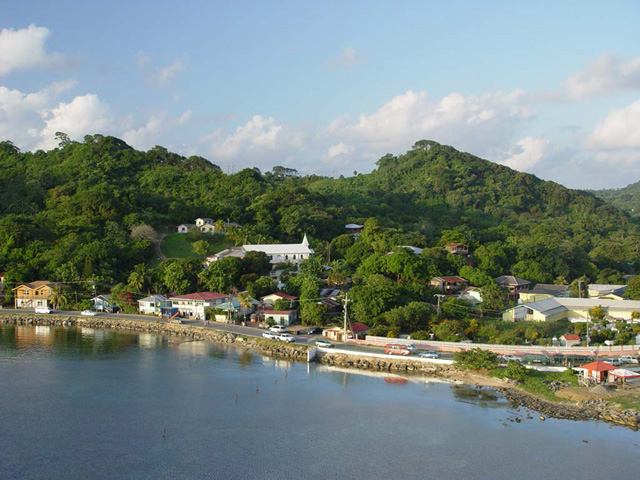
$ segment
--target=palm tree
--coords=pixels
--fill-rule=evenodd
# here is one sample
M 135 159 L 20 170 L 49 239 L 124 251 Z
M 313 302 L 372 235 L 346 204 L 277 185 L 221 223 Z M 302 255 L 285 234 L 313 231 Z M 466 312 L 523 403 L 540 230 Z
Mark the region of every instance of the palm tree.
M 148 284 L 150 279 L 150 272 L 145 263 L 134 266 L 134 271 L 129 275 L 128 282 L 129 286 L 137 292 L 141 292 Z
M 59 310 L 61 305 L 68 303 L 68 299 L 64 290 L 61 286 L 55 286 L 51 288 L 51 293 L 48 299 L 52 304 L 56 310 Z
M 251 308 L 252 304 L 252 302 L 250 296 L 245 292 L 238 294 L 237 299 L 239 300 L 241 308 L 243 309 L 244 322 L 246 325 L 246 315 L 247 309 Z

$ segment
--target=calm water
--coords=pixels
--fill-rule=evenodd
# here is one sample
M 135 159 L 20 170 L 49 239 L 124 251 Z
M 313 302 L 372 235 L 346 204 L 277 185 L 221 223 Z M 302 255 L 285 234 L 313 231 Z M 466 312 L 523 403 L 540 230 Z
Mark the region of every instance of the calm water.
M 414 381 L 403 383 L 390 377 L 333 371 L 322 366 L 277 361 L 229 347 L 145 334 L 135 335 L 88 329 L 50 329 L 46 327 L 0 327 L 0 479 L 274 479 L 381 478 L 428 479 L 489 478 L 493 479 L 548 478 L 637 478 L 640 461 L 640 433 L 593 422 L 582 422 L 525 420 L 520 424 L 509 422 L 513 411 L 499 395 L 443 384 Z

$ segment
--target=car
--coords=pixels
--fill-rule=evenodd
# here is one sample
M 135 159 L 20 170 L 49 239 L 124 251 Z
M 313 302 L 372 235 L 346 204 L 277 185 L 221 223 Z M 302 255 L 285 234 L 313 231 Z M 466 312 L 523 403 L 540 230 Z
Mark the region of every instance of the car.
M 51 308 L 47 307 L 36 307 L 35 309 L 35 313 L 50 314 L 54 311 Z
M 604 360 L 605 362 L 610 364 L 614 366 L 619 366 L 623 364 L 623 363 L 620 358 L 610 357 Z
M 85 310 L 81 312 L 82 317 L 83 316 L 94 316 L 97 314 L 93 311 L 89 310 Z
M 275 325 L 271 327 L 270 326 L 269 331 L 276 333 L 285 333 L 286 331 L 286 330 L 285 326 L 281 325 Z
M 405 348 L 406 348 L 413 354 L 415 353 L 417 349 L 414 344 L 410 343 L 406 343 L 408 344 L 403 344 Z
M 405 345 L 399 344 L 386 344 L 384 350 L 384 354 L 397 355 L 408 356 L 412 353 Z
M 625 364 L 635 364 L 639 363 L 638 360 L 638 358 L 630 355 L 625 355 L 627 356 L 620 356 L 619 359 Z
M 309 329 L 308 329 L 306 333 L 310 335 L 315 334 L 321 334 L 323 330 L 322 328 L 317 327 L 313 327 Z
M 269 339 L 274 339 L 278 337 L 278 335 L 272 332 L 266 331 L 262 333 L 262 337 Z
M 330 342 L 327 340 L 322 339 L 318 339 L 317 341 L 316 339 L 315 345 L 319 347 L 330 348 L 332 348 L 334 345 Z
M 421 358 L 426 358 L 435 359 L 439 358 L 440 354 L 436 351 L 424 351 L 426 352 L 421 352 L 418 356 Z
M 181 324 L 184 322 L 179 318 L 172 318 L 169 323 L 176 324 Z
M 296 337 L 292 335 L 287 333 L 284 333 L 277 336 L 277 338 L 281 341 L 287 342 L 290 343 L 295 341 Z
M 506 362 L 513 361 L 518 362 L 522 362 L 522 358 L 518 357 L 514 355 L 510 355 L 506 354 L 508 355 L 502 355 L 502 359 Z

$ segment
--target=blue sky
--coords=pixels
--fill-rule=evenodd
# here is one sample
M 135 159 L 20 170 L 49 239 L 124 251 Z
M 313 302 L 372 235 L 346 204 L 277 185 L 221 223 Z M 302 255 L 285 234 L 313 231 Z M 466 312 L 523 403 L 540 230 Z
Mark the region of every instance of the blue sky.
M 91 133 L 115 134 L 140 150 L 160 145 L 186 155 L 200 155 L 225 168 L 289 166 L 303 172 L 330 175 L 372 171 L 376 160 L 387 153 L 402 154 L 418 139 L 431 139 L 577 189 L 619 187 L 640 179 L 640 3 L 636 2 L 345 2 L 218 2 L 128 1 L 4 2 L 0 6 L 0 139 L 9 139 L 24 150 L 55 148 L 54 132 L 63 131 L 78 140 Z

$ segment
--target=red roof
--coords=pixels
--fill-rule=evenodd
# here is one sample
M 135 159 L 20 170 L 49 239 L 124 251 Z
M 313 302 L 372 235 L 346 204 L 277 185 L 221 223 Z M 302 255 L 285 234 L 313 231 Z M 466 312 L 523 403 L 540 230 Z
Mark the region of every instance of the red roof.
M 296 300 L 298 297 L 286 294 L 282 292 L 277 292 L 273 294 L 272 294 L 288 300 Z
M 605 362 L 597 361 L 578 367 L 589 371 L 593 371 L 600 372 L 613 370 L 617 369 L 617 367 Z
M 296 310 L 275 311 L 277 310 L 267 310 L 263 313 L 266 315 L 272 315 L 270 314 L 280 315 L 289 315 Z
M 171 298 L 196 300 L 207 301 L 224 298 L 227 298 L 231 295 L 212 292 L 198 292 L 198 293 L 176 296 Z
M 356 334 L 364 332 L 370 330 L 370 327 L 362 323 L 358 322 L 357 322 L 353 324 L 352 325 L 351 331 Z
M 561 337 L 561 338 L 565 338 L 563 339 L 573 341 L 575 340 L 580 341 L 581 339 L 579 335 L 575 334 L 566 334 Z

